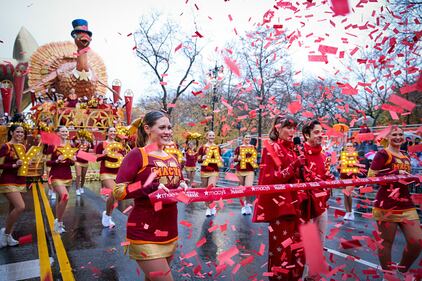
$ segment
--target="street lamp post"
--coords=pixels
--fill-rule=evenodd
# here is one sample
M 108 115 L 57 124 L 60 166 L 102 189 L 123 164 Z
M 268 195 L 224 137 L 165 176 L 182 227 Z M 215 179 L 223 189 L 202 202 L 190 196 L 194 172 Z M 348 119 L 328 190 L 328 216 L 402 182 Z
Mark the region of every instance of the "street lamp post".
M 223 66 L 217 66 L 217 63 L 214 68 L 209 70 L 208 75 L 210 82 L 211 83 L 213 87 L 212 98 L 212 112 L 211 127 L 211 131 L 215 130 L 214 129 L 215 109 L 215 105 L 218 100 L 218 98 L 216 94 L 217 87 L 217 83 L 222 80 L 223 76 Z

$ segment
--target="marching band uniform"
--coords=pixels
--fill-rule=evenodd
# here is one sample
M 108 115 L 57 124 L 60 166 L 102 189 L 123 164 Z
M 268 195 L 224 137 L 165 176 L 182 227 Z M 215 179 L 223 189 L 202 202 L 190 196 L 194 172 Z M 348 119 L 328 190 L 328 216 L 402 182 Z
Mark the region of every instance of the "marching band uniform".
M 253 222 L 268 222 L 273 231 L 269 233 L 269 247 L 268 270 L 274 273 L 274 276 L 269 278 L 269 280 L 300 280 L 304 269 L 305 260 L 303 251 L 293 250 L 290 246 L 286 247 L 282 246 L 283 242 L 290 238 L 293 244 L 301 242 L 298 228 L 301 218 L 301 211 L 299 205 L 301 203 L 303 195 L 297 192 L 285 192 L 281 194 L 275 194 L 259 195 L 256 203 L 254 207 Z M 261 168 L 258 181 L 259 185 L 273 184 L 294 183 L 299 182 L 299 173 L 296 165 L 297 157 L 294 151 L 294 144 L 290 141 L 280 140 L 274 141 L 266 140 L 262 153 Z M 295 266 L 289 269 L 284 268 L 289 265 Z
M 419 218 L 414 205 L 412 201 L 408 186 L 399 182 L 389 185 L 381 185 L 377 192 L 373 210 L 373 218 L 378 221 L 389 222 L 402 222 L 406 220 L 419 220 Z M 406 155 L 400 156 L 395 154 L 387 149 L 384 149 L 376 153 L 368 173 L 368 177 L 398 174 L 400 170 L 410 173 L 411 169 L 410 159 Z
M 23 176 L 18 176 L 18 171 L 19 167 L 12 167 L 19 159 L 16 152 L 14 148 L 17 145 L 22 146 L 26 152 L 25 146 L 21 144 L 4 143 L 0 149 L 0 193 L 19 192 L 26 192 L 26 178 Z
M 130 258 L 137 260 L 148 260 L 160 258 L 166 258 L 172 256 L 177 247 L 178 232 L 177 225 L 177 218 L 178 212 L 176 203 L 167 204 L 162 206 L 162 209 L 155 211 L 153 206 L 148 198 L 148 194 L 156 191 L 160 183 L 165 185 L 168 189 L 174 189 L 178 188 L 180 183 L 183 178 L 180 165 L 176 159 L 171 155 L 164 157 L 149 154 L 142 148 L 134 148 L 125 157 L 119 170 L 116 181 L 116 186 L 113 192 L 114 197 L 118 200 L 134 198 L 134 207 L 128 218 L 127 229 L 127 240 L 131 243 L 128 247 Z M 152 173 L 156 173 L 156 176 L 150 185 L 137 188 L 132 191 L 128 184 L 139 182 L 145 183 Z

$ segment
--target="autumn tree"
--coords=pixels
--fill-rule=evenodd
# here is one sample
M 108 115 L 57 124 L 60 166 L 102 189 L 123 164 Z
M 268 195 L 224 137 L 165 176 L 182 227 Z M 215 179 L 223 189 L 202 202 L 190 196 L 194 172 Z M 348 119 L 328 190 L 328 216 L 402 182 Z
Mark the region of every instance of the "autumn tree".
M 140 21 L 138 30 L 134 33 L 134 37 L 136 46 L 136 54 L 141 61 L 147 68 L 149 73 L 155 78 L 151 90 L 160 90 L 160 103 L 162 109 L 166 111 L 171 115 L 180 96 L 188 90 L 195 80 L 192 74 L 192 70 L 201 50 L 198 44 L 198 36 L 189 36 L 181 32 L 182 27 L 167 18 L 163 21 L 163 17 L 156 13 L 142 17 Z

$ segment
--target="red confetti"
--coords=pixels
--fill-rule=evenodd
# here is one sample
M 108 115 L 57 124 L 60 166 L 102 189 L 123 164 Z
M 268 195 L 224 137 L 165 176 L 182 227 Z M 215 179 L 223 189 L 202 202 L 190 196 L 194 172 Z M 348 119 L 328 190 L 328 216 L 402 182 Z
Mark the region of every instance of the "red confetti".
M 323 248 L 318 229 L 316 224 L 312 223 L 308 223 L 299 227 L 301 236 L 302 236 L 302 241 L 305 253 L 306 261 L 309 267 L 310 275 L 319 274 L 324 274 L 328 272 L 328 266 L 325 260 L 323 253 Z
M 238 67 L 236 63 L 228 57 L 224 57 L 224 59 L 225 63 L 228 67 L 235 75 L 239 77 L 241 76 L 239 67 Z

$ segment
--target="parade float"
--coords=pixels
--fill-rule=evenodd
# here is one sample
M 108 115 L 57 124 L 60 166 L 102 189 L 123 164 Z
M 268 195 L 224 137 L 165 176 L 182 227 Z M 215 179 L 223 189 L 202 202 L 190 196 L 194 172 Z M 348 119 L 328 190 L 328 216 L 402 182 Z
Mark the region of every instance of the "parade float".
M 92 132 L 94 141 L 105 139 L 105 132 L 110 126 L 123 128 L 126 124 L 130 123 L 133 100 L 133 93 L 128 89 L 121 98 L 122 83 L 116 79 L 108 87 L 108 79 L 105 65 L 101 57 L 89 48 L 92 38 L 92 33 L 88 28 L 88 21 L 81 19 L 77 19 L 72 22 L 73 29 L 70 34 L 74 41 L 48 43 L 35 49 L 29 57 L 15 65 L 10 61 L 3 60 L 1 67 L 1 94 L 3 109 L 0 130 L 0 141 L 3 143 L 7 141 L 7 123 L 12 120 L 12 116 L 18 113 L 22 116 L 21 122 L 31 127 L 29 137 L 36 140 L 31 145 L 41 143 L 36 139 L 44 132 L 52 132 L 62 124 L 69 129 L 71 138 L 76 137 L 78 132 L 82 130 Z M 107 90 L 113 94 L 111 99 L 106 98 Z

